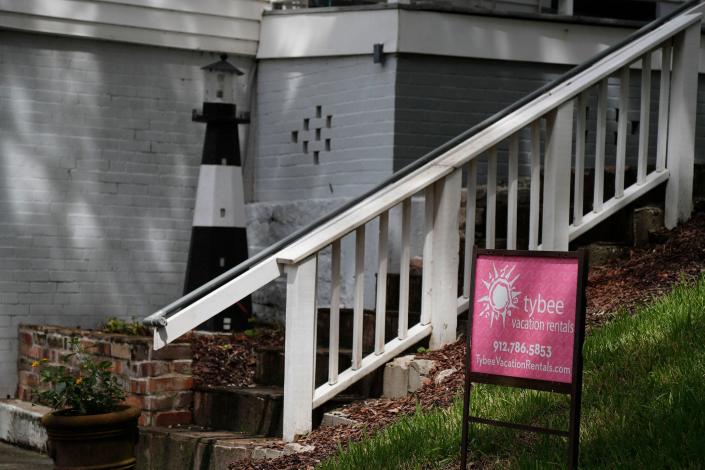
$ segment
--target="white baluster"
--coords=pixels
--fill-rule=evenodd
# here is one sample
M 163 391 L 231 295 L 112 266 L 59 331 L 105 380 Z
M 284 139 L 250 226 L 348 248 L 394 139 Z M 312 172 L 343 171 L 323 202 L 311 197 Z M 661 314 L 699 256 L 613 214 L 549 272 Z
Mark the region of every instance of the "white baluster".
M 339 341 L 340 319 L 340 293 L 341 285 L 340 278 L 341 256 L 341 243 L 339 239 L 332 243 L 331 252 L 331 289 L 330 312 L 329 349 L 329 382 L 331 385 L 337 383 L 339 366 Z
M 517 239 L 517 215 L 518 193 L 518 165 L 519 143 L 519 134 L 517 133 L 510 137 L 508 163 L 508 191 L 507 196 L 508 200 L 507 211 L 507 249 L 512 250 L 516 249 Z
M 425 208 L 424 233 L 425 233 L 423 249 L 423 262 L 422 291 L 421 308 L 420 323 L 425 326 L 431 322 L 432 296 L 431 292 L 433 267 L 434 262 L 432 249 L 433 245 L 434 217 L 434 192 L 432 184 L 424 190 Z
M 624 192 L 625 161 L 626 159 L 627 127 L 629 120 L 629 79 L 630 75 L 629 66 L 624 66 L 620 72 L 620 87 L 619 112 L 617 142 L 615 176 L 615 198 L 619 198 L 623 196 Z
M 407 337 L 408 327 L 409 297 L 410 248 L 411 232 L 411 198 L 403 200 L 402 207 L 402 241 L 400 263 L 399 315 L 398 326 L 398 339 L 404 339 Z
M 598 87 L 598 101 L 596 131 L 596 149 L 594 171 L 594 188 L 593 211 L 598 214 L 602 209 L 604 200 L 604 179 L 605 157 L 606 130 L 607 99 L 608 79 L 604 78 L 600 83 Z
M 539 225 L 540 203 L 541 179 L 540 131 L 540 120 L 535 120 L 531 126 L 531 170 L 530 203 L 529 243 L 529 250 L 536 250 L 538 246 Z
M 467 172 L 466 211 L 465 240 L 463 296 L 469 299 L 471 261 L 472 253 L 475 242 L 476 208 L 477 189 L 476 185 L 477 181 L 477 164 L 475 158 L 467 164 Z
M 665 213 L 665 226 L 670 229 L 690 218 L 693 204 L 692 195 L 693 188 L 695 125 L 696 117 L 699 61 L 694 59 L 700 52 L 700 33 L 701 23 L 698 22 L 673 38 L 673 61 L 671 81 L 670 112 L 668 129 L 667 166 L 670 173 L 666 188 Z
M 434 184 L 434 205 L 433 256 L 432 286 L 431 291 L 432 297 L 431 302 L 432 308 L 430 348 L 436 349 L 456 341 L 457 319 L 457 306 L 459 255 L 459 215 L 462 184 L 462 170 L 457 168 L 454 172 Z
M 652 54 L 649 52 L 643 56 L 642 60 L 641 95 L 639 138 L 637 178 L 637 183 L 641 185 L 645 182 L 647 171 L 648 159 L 649 137 L 650 112 L 651 106 L 651 60 Z
M 583 92 L 579 96 L 577 101 L 576 116 L 575 158 L 574 192 L 573 225 L 577 226 L 582 223 L 583 213 L 584 172 L 585 162 L 586 117 L 587 105 L 587 92 Z
M 380 215 L 379 224 L 378 261 L 377 294 L 376 300 L 375 347 L 375 354 L 379 355 L 384 352 L 385 336 L 385 326 L 386 308 L 387 286 L 388 256 L 388 229 L 389 213 L 385 212 Z
M 544 184 L 542 238 L 542 250 L 567 250 L 569 242 L 570 186 L 572 131 L 574 105 L 572 100 L 563 104 L 556 110 L 548 114 L 546 120 L 546 151 L 544 169 Z
M 284 391 L 283 416 L 283 439 L 288 442 L 294 441 L 297 436 L 310 432 L 312 427 L 312 404 L 315 375 L 316 290 L 317 257 L 314 255 L 297 265 L 287 266 L 287 287 L 286 310 Z
M 355 254 L 355 280 L 354 297 L 353 320 L 352 368 L 354 370 L 359 369 L 361 364 L 363 351 L 363 334 L 364 312 L 364 285 L 365 263 L 365 226 L 363 225 L 356 229 L 355 236 L 356 245 Z
M 493 147 L 489 153 L 487 165 L 486 207 L 486 237 L 485 244 L 486 248 L 491 249 L 495 248 L 496 216 L 496 188 L 497 166 L 497 148 Z
M 656 170 L 661 171 L 665 169 L 668 138 L 668 127 L 670 99 L 671 66 L 672 48 L 672 43 L 670 40 L 662 45 L 662 55 L 660 79 L 659 109 L 658 124 L 657 147 Z

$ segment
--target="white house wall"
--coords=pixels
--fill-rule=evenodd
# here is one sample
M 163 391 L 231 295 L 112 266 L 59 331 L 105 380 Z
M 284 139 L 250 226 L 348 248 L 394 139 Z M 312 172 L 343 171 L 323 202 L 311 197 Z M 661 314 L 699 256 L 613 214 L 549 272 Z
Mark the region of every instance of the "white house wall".
M 384 64 L 374 64 L 371 55 L 333 58 L 318 58 L 260 61 L 258 68 L 257 101 L 258 152 L 255 161 L 255 199 L 259 202 L 348 197 L 357 195 L 374 186 L 393 171 L 392 162 L 394 143 L 394 91 L 396 59 L 390 56 Z
M 394 149 L 394 106 L 396 58 L 390 55 L 384 64 L 373 63 L 371 54 L 333 58 L 315 58 L 260 61 L 258 66 L 257 101 L 257 155 L 255 159 L 255 203 L 249 206 L 250 221 L 248 239 L 254 253 L 331 211 L 351 198 L 364 192 L 392 174 Z M 271 318 L 283 319 L 283 286 L 274 286 L 253 296 L 259 313 Z M 351 239 L 343 242 L 343 269 L 346 280 L 352 277 L 354 244 Z M 322 283 L 319 293 L 321 304 L 327 303 L 328 256 L 321 256 Z M 367 308 L 374 305 L 374 277 L 368 269 L 365 295 Z M 371 265 L 376 256 L 375 228 L 370 226 L 367 241 L 367 252 Z M 350 304 L 352 291 L 345 284 L 342 295 L 342 304 Z
M 204 125 L 191 122 L 191 110 L 200 106 L 204 94 L 200 67 L 217 59 L 217 54 L 8 31 L 0 31 L 0 255 L 0 396 L 13 393 L 16 374 L 17 326 L 20 322 L 92 327 L 109 316 L 144 317 L 182 294 L 204 130 Z M 232 58 L 236 65 L 250 74 L 252 59 Z
M 32 32 L 64 35 L 196 50 L 218 51 L 252 56 L 256 53 L 260 30 L 260 19 L 263 11 L 269 7 L 269 2 L 263 0 L 31 0 L 0 0 L 0 27 Z

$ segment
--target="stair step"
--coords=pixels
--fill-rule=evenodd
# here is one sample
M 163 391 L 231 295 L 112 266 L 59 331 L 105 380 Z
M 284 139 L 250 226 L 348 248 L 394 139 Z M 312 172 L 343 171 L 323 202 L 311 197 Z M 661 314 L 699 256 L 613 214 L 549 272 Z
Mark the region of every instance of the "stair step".
M 258 385 L 274 386 L 283 387 L 284 381 L 284 350 L 280 348 L 262 348 L 257 351 L 256 370 L 254 380 Z M 383 373 L 381 369 L 370 374 L 353 385 L 348 389 L 348 393 L 365 398 L 370 397 L 380 397 L 382 388 Z M 316 361 L 315 383 L 316 387 L 322 385 L 328 381 L 329 373 L 329 350 L 325 348 L 317 348 Z M 342 348 L 338 353 L 339 373 L 350 367 L 352 359 L 352 349 Z
M 282 433 L 283 399 L 283 387 L 264 387 L 241 388 L 231 387 L 213 387 L 206 389 L 196 390 L 194 394 L 194 423 L 205 428 L 236 432 L 244 436 L 269 437 L 280 437 Z M 323 418 L 323 414 L 331 409 L 356 401 L 362 400 L 368 397 L 351 393 L 338 395 L 313 411 L 313 425 L 318 426 Z M 379 391 L 381 394 L 381 375 L 380 377 Z
M 240 432 L 252 436 L 280 436 L 282 432 L 282 420 L 283 390 L 279 387 L 264 387 L 242 388 L 222 386 L 198 390 L 194 392 L 194 424 L 211 428 Z
M 353 323 L 353 309 L 343 308 L 340 312 L 339 347 L 348 349 L 352 349 Z M 375 334 L 375 325 L 376 319 L 375 312 L 370 310 L 365 310 L 363 314 L 363 351 L 366 355 L 374 350 Z M 317 342 L 320 347 L 328 348 L 330 341 L 330 312 L 328 308 L 320 308 L 318 311 L 317 324 Z M 397 336 L 398 324 L 398 311 L 388 310 L 385 316 L 385 342 L 391 341 Z M 420 313 L 413 311 L 409 312 L 408 325 L 412 326 L 419 322 Z
M 245 436 L 241 433 L 222 431 L 216 431 L 195 426 L 173 428 L 157 427 L 140 427 L 140 438 L 136 447 L 137 470 L 168 470 L 179 469 L 226 470 L 232 462 L 240 461 L 258 455 L 266 457 L 264 450 L 270 443 L 279 441 L 278 439 L 251 437 Z
M 409 275 L 409 310 L 418 313 L 421 309 L 422 277 L 420 272 L 411 272 Z M 400 288 L 400 275 L 397 273 L 389 273 L 387 276 L 387 286 L 386 307 L 387 311 L 395 311 L 399 309 Z
M 284 349 L 275 347 L 271 348 L 262 348 L 256 351 L 257 360 L 254 382 L 259 385 L 274 386 L 283 386 L 284 380 Z M 315 383 L 317 387 L 328 380 L 329 349 L 318 347 L 316 355 L 316 374 Z M 341 372 L 350 366 L 352 358 L 352 350 L 344 348 L 339 350 L 339 372 Z
M 0 441 L 4 441 L 12 444 L 46 453 L 47 449 L 47 433 L 41 421 L 43 415 L 50 412 L 50 408 L 44 406 L 36 405 L 30 402 L 12 399 L 0 400 Z

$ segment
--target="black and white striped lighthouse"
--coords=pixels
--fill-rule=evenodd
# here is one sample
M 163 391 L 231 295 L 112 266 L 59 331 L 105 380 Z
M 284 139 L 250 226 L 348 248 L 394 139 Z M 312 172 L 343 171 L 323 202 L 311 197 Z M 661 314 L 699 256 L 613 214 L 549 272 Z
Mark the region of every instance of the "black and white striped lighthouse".
M 202 113 L 194 111 L 192 121 L 206 123 L 206 132 L 198 182 L 192 233 L 187 266 L 184 293 L 188 293 L 248 258 L 243 187 L 238 129 L 238 123 L 248 121 L 238 119 L 235 101 L 235 78 L 244 74 L 227 60 L 227 55 L 221 55 L 221 60 L 203 67 L 205 78 L 205 97 Z M 244 330 L 251 315 L 251 304 L 249 296 L 201 325 L 198 329 L 213 331 Z

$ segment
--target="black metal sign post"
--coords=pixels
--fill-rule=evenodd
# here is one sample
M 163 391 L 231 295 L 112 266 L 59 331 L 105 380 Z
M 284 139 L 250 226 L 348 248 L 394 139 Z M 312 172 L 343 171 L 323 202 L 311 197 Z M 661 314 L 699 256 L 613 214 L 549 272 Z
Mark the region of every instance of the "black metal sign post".
M 472 258 L 470 283 L 466 362 L 465 371 L 466 375 L 463 412 L 461 452 L 461 469 L 466 469 L 469 443 L 469 431 L 470 423 L 490 425 L 563 437 L 568 439 L 568 469 L 578 469 L 581 401 L 583 366 L 582 348 L 584 340 L 585 322 L 585 288 L 587 283 L 588 259 L 586 251 L 569 252 L 488 250 L 474 248 Z M 484 255 L 499 257 L 543 258 L 568 258 L 577 260 L 577 281 L 575 321 L 572 362 L 572 381 L 568 383 L 471 372 L 471 343 L 474 314 L 476 271 L 477 258 Z M 471 383 L 480 383 L 530 389 L 565 394 L 570 396 L 569 430 L 562 430 L 502 421 L 470 415 Z

